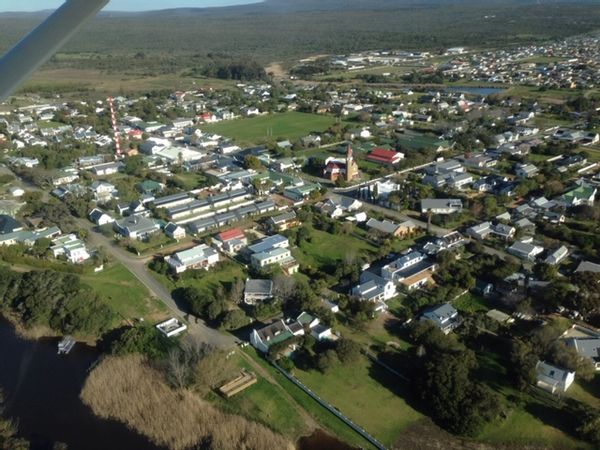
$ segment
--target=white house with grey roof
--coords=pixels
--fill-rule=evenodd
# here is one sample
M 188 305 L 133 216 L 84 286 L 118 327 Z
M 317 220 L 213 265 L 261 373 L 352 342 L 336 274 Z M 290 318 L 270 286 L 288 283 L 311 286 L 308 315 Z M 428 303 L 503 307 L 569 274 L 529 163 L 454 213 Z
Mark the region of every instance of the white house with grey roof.
M 284 236 L 277 234 L 262 239 L 259 241 L 247 247 L 247 251 L 251 254 L 263 252 L 272 248 L 289 248 L 289 240 Z
M 278 265 L 282 267 L 295 265 L 297 267 L 296 260 L 292 256 L 289 248 L 282 248 L 271 248 L 262 252 L 252 254 L 251 261 L 252 266 L 257 269 L 261 269 L 271 265 Z M 296 269 L 297 270 L 292 269 L 294 273 L 298 270 Z
M 544 251 L 544 248 L 540 246 L 534 244 L 521 241 L 518 241 L 513 244 L 507 249 L 508 253 L 509 253 L 522 259 L 530 261 L 534 261 L 538 255 Z
M 568 338 L 564 340 L 565 344 L 574 349 L 583 358 L 589 359 L 595 367 L 596 371 L 600 371 L 600 334 L 591 330 L 583 329 L 583 332 L 581 336 Z
M 385 302 L 391 299 L 397 295 L 396 285 L 391 280 L 387 280 L 369 271 L 364 271 L 360 277 L 359 284 L 353 288 L 351 294 L 364 301 L 370 301 L 376 304 L 375 310 L 380 312 L 388 308 Z
M 422 199 L 421 202 L 421 213 L 425 214 L 429 213 L 436 214 L 441 214 L 446 215 L 461 212 L 463 207 L 462 200 L 458 199 Z
M 535 176 L 539 171 L 539 170 L 535 165 L 531 164 L 517 164 L 516 168 L 515 169 L 515 173 L 518 177 L 523 178 L 529 178 Z
M 95 207 L 88 215 L 89 220 L 95 224 L 101 226 L 112 223 L 116 220 L 115 219 L 103 211 Z
M 570 371 L 542 361 L 538 361 L 536 365 L 536 385 L 541 388 L 553 394 L 558 393 L 564 393 L 573 383 L 575 379 L 575 371 Z
M 246 252 L 249 256 L 251 265 L 258 270 L 274 264 L 281 266 L 284 271 L 288 274 L 297 273 L 299 266 L 293 257 L 289 248 L 289 240 L 284 236 L 277 234 L 278 235 L 269 236 L 252 245 L 247 247 Z
M 458 312 L 451 304 L 447 303 L 427 310 L 423 313 L 420 318 L 421 321 L 432 321 L 444 334 L 448 334 L 456 328 L 460 323 Z
M 72 264 L 76 264 L 83 263 L 91 257 L 89 252 L 84 242 L 79 239 L 73 234 L 69 234 L 58 237 L 52 241 L 52 245 L 50 248 L 53 253 L 54 257 L 63 256 Z
M 259 302 L 269 299 L 273 297 L 273 281 L 269 279 L 247 279 L 245 284 L 244 295 L 244 302 L 249 305 L 254 305 Z
M 427 256 L 424 254 L 417 251 L 411 251 L 382 268 L 382 277 L 387 280 L 398 282 L 405 277 L 406 271 L 417 266 L 420 263 L 427 260 Z
M 127 238 L 141 240 L 146 240 L 152 235 L 160 232 L 160 225 L 152 219 L 136 215 L 132 215 L 113 223 L 114 228 L 118 233 Z
M 178 252 L 164 259 L 175 273 L 181 273 L 190 269 L 205 269 L 207 270 L 219 262 L 219 255 L 217 251 L 205 244 L 201 244 L 190 249 Z
M 476 239 L 483 240 L 487 238 L 492 232 L 492 223 L 488 221 L 470 227 L 466 230 L 466 234 Z
M 171 222 L 170 222 L 164 227 L 164 231 L 167 236 L 173 239 L 175 239 L 179 241 L 180 239 L 184 239 L 186 237 L 186 233 L 185 228 L 175 223 Z
M 600 273 L 600 264 L 598 264 L 588 261 L 582 261 L 578 266 L 575 271 L 575 273 L 581 272 L 585 272 Z
M 553 251 L 548 255 L 544 261 L 546 264 L 553 265 L 557 265 L 568 256 L 569 252 L 566 246 L 562 245 L 557 249 Z

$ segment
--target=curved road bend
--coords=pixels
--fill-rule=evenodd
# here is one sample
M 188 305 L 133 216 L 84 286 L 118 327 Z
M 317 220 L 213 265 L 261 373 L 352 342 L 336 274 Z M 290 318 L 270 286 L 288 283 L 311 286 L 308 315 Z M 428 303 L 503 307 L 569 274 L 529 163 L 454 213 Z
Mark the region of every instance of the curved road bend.
M 76 219 L 79 225 L 88 231 L 88 236 L 87 241 L 93 246 L 98 247 L 102 246 L 114 259 L 122 263 L 149 291 L 151 295 L 163 301 L 168 308 L 173 312 L 175 316 L 181 319 L 189 313 L 185 305 L 182 304 L 174 299 L 168 289 L 153 277 L 146 265 L 148 258 L 138 258 L 115 244 L 107 237 L 95 231 L 93 225 L 85 219 Z M 224 348 L 232 347 L 235 343 L 235 338 L 228 334 L 223 333 L 206 325 L 200 320 L 196 324 L 193 319 L 187 322 L 189 332 L 203 341 L 214 346 Z

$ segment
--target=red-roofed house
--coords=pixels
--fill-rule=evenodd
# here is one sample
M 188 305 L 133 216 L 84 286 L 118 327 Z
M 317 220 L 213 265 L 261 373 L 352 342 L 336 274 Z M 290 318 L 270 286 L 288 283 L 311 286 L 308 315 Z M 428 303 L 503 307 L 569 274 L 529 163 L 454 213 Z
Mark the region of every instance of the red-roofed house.
M 209 112 L 204 112 L 204 113 L 197 115 L 197 121 L 200 122 L 204 122 L 208 123 L 215 122 L 217 117 L 213 114 Z
M 345 160 L 342 160 L 334 158 L 328 158 L 326 161 L 326 166 L 323 172 L 323 176 L 335 183 L 340 177 L 347 182 L 349 182 L 360 176 L 358 165 L 353 156 L 352 148 L 348 146 Z
M 134 129 L 130 131 L 129 130 L 128 135 L 130 139 L 141 140 L 143 136 L 143 134 L 142 130 L 136 129 Z
M 217 235 L 215 240 L 218 247 L 227 252 L 233 253 L 237 253 L 241 249 L 247 246 L 248 242 L 246 237 L 243 231 L 239 228 L 235 228 L 230 230 L 222 232 Z
M 365 158 L 368 160 L 379 163 L 392 165 L 397 164 L 404 158 L 404 154 L 393 150 L 382 148 L 376 148 Z

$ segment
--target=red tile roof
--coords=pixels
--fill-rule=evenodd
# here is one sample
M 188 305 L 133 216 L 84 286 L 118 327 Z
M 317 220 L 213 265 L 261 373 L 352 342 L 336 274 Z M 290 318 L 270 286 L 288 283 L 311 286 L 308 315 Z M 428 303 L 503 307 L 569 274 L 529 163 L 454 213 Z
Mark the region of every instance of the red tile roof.
M 223 232 L 218 235 L 219 240 L 223 242 L 234 239 L 239 238 L 243 238 L 244 234 L 242 230 L 238 228 L 236 228 L 226 231 Z
M 342 168 L 342 164 L 334 162 L 329 162 L 331 163 L 328 163 L 325 169 L 327 171 L 332 171 L 336 169 L 340 170 Z
M 392 150 L 381 148 L 375 148 L 367 157 L 367 159 L 389 163 L 392 163 L 398 152 Z

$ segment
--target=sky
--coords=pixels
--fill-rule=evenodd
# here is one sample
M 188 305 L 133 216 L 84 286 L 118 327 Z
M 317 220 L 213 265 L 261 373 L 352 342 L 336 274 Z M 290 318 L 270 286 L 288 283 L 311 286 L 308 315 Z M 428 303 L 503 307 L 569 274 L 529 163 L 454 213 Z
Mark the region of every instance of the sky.
M 109 4 L 105 9 L 115 11 L 136 11 L 166 9 L 182 7 L 204 7 L 223 6 L 250 3 L 254 3 L 261 0 L 111 0 Z M 15 11 L 35 11 L 47 9 L 55 9 L 63 3 L 63 0 L 0 0 L 0 12 Z

